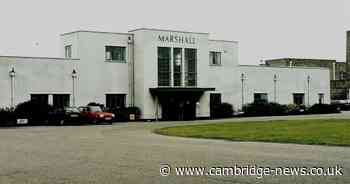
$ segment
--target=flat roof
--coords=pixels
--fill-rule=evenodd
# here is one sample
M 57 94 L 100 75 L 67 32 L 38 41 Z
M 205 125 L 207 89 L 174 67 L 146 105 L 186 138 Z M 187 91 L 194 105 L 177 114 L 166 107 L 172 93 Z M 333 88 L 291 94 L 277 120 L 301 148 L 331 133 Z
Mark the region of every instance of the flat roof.
M 195 32 L 187 31 L 177 30 L 167 29 L 163 29 L 147 28 L 138 28 L 136 29 L 131 30 L 128 32 L 133 32 L 141 30 L 157 31 L 172 32 L 186 33 L 199 34 L 210 34 L 206 32 Z
M 61 34 L 61 36 L 72 34 L 80 32 L 94 33 L 107 34 L 112 34 L 127 35 L 133 35 L 132 33 L 128 33 L 112 32 L 108 32 L 98 31 L 82 30 L 76 30 L 78 31 L 74 31 Z
M 270 61 L 285 60 L 298 60 L 296 61 L 300 60 L 299 61 L 303 60 L 314 61 L 336 61 L 336 59 L 325 59 L 309 58 L 297 58 L 289 57 L 291 58 L 285 57 L 287 58 L 283 58 L 269 59 L 264 60 L 266 61 Z
M 10 58 L 14 59 L 18 58 L 23 59 L 42 59 L 57 60 L 79 60 L 81 59 L 73 58 L 66 58 L 50 57 L 40 57 L 24 56 L 0 56 L 0 58 Z
M 62 36 L 76 33 L 83 32 L 92 33 L 109 34 L 130 35 L 132 35 L 134 34 L 130 32 L 133 32 L 141 30 L 157 31 L 170 32 L 186 33 L 195 34 L 204 34 L 208 35 L 210 33 L 204 32 L 196 32 L 179 30 L 165 29 L 147 28 L 136 28 L 138 29 L 134 29 L 127 32 L 129 33 L 115 32 L 95 31 L 89 30 L 79 30 L 63 33 L 59 35 Z M 224 42 L 238 43 L 238 41 L 232 40 L 225 40 L 209 39 L 209 41 Z
M 291 66 L 293 67 L 285 66 L 269 66 L 253 65 L 238 65 L 238 67 L 248 67 L 263 68 L 277 68 L 292 69 L 314 69 L 329 70 L 329 68 L 325 67 L 315 67 L 299 66 Z
M 226 42 L 237 43 L 240 41 L 228 40 L 219 40 L 213 39 L 209 39 L 209 41 L 220 42 Z

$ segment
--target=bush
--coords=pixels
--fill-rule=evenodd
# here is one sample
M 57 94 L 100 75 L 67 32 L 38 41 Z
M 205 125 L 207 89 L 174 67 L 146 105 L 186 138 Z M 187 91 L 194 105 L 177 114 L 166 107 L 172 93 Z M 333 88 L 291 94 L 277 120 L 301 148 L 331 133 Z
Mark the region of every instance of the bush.
M 233 107 L 231 104 L 227 103 L 222 103 L 214 107 L 213 111 L 212 118 L 227 118 L 232 117 L 234 112 Z
M 18 119 L 19 118 L 27 118 L 30 124 L 39 124 L 39 122 L 47 121 L 48 119 L 48 115 L 51 110 L 52 112 L 54 108 L 51 105 L 45 104 L 40 103 L 37 101 L 30 100 L 19 104 L 16 106 L 15 111 L 14 111 Z
M 11 108 L 1 108 L 0 111 L 0 126 L 6 126 L 15 125 L 16 123 L 16 115 L 13 109 Z
M 288 104 L 286 107 L 286 113 L 289 115 L 298 115 L 305 114 L 306 108 L 304 105 Z
M 248 116 L 268 116 L 281 115 L 285 115 L 287 111 L 287 106 L 276 103 L 250 103 L 252 104 L 248 104 L 243 107 L 244 114 Z
M 335 105 L 340 108 L 341 111 L 350 111 L 350 104 L 348 103 L 344 103 L 340 104 L 332 104 Z
M 337 105 L 331 104 L 316 104 L 314 105 L 308 109 L 307 108 L 307 113 L 310 114 L 323 114 L 336 113 L 340 113 L 340 109 Z
M 138 107 L 125 107 L 127 108 L 110 109 L 109 111 L 115 114 L 116 117 L 115 117 L 117 121 L 127 121 L 131 120 L 129 118 L 131 114 L 134 114 L 135 116 L 135 120 L 139 120 L 140 119 L 141 111 Z

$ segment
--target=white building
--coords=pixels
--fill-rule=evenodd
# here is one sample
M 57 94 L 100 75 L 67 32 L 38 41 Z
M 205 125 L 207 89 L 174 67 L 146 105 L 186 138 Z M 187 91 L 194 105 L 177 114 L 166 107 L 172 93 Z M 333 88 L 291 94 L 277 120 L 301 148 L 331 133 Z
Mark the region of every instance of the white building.
M 85 105 L 90 102 L 104 103 L 107 107 L 126 106 L 137 106 L 142 110 L 142 119 L 190 119 L 210 116 L 210 106 L 220 102 L 227 102 L 232 104 L 236 110 L 241 108 L 241 104 L 250 103 L 256 100 L 266 100 L 283 104 L 295 103 L 309 105 L 321 102 L 330 103 L 330 84 L 328 69 L 320 68 L 292 68 L 252 66 L 238 65 L 238 43 L 234 41 L 216 40 L 209 40 L 209 33 L 202 33 L 141 28 L 124 33 L 118 33 L 83 31 L 78 31 L 62 34 L 62 58 L 23 57 L 11 56 L 0 56 L 0 106 L 10 106 L 34 98 L 58 107 L 71 105 L 76 106 Z M 14 75 L 10 74 L 13 69 Z

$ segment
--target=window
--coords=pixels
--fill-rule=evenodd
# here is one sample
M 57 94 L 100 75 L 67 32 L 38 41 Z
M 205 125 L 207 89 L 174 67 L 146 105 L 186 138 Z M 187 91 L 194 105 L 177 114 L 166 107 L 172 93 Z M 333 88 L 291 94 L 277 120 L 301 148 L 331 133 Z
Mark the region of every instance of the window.
M 324 94 L 323 93 L 319 93 L 318 96 L 319 97 L 318 100 L 319 104 L 323 104 L 324 102 Z
M 293 103 L 297 105 L 303 105 L 304 103 L 304 93 L 294 93 L 293 96 Z
M 221 52 L 217 52 L 211 51 L 209 55 L 210 63 L 210 65 L 221 65 Z
M 68 94 L 54 94 L 53 97 L 53 106 L 54 108 L 58 108 L 63 109 L 64 107 L 68 107 L 69 105 L 70 99 L 70 95 Z
M 254 93 L 254 103 L 268 103 L 268 94 L 266 93 Z
M 186 65 L 185 72 L 185 82 L 186 86 L 196 86 L 197 84 L 197 50 L 195 49 L 186 48 L 185 51 L 185 67 Z
M 106 94 L 106 107 L 109 109 L 115 109 L 124 108 L 126 103 L 126 94 Z
M 105 49 L 105 57 L 106 61 L 115 62 L 126 62 L 126 57 L 125 51 L 126 53 L 126 47 L 114 46 L 106 46 Z
M 65 47 L 65 58 L 72 58 L 72 45 L 68 45 L 66 46 Z
M 31 101 L 34 101 L 41 105 L 47 105 L 48 103 L 48 94 L 31 94 Z
M 174 79 L 174 86 L 181 86 L 182 68 L 182 48 L 174 48 L 173 51 L 173 63 L 174 71 L 173 75 Z
M 170 68 L 171 52 L 171 48 L 167 47 L 158 47 L 158 86 L 170 86 L 170 73 L 171 75 Z

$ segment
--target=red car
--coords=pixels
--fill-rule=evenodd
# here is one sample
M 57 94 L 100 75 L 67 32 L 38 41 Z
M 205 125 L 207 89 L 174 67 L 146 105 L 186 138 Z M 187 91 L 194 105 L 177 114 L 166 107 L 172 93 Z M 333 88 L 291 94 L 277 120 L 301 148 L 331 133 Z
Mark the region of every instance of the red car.
M 116 116 L 112 113 L 107 112 L 103 112 L 103 111 L 100 106 L 88 106 L 84 107 L 79 107 L 79 109 L 81 113 L 81 117 L 86 120 L 90 121 L 94 123 L 98 123 L 107 122 L 111 123 L 115 117 Z

